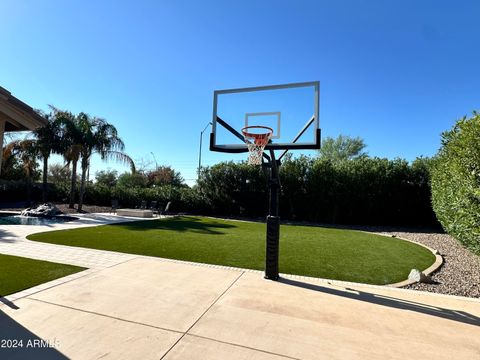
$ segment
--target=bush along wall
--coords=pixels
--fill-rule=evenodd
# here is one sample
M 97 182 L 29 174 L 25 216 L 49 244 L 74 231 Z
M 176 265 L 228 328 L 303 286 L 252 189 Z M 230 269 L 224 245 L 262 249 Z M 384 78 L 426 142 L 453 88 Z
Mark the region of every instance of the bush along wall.
M 176 212 L 202 213 L 206 212 L 205 203 L 199 196 L 197 191 L 188 187 L 179 187 L 167 185 L 149 188 L 139 187 L 132 187 L 120 186 L 110 187 L 100 184 L 88 184 L 85 196 L 86 203 L 107 206 L 111 206 L 111 199 L 117 199 L 121 207 L 135 208 L 139 206 L 143 200 L 149 203 L 156 200 L 161 206 L 165 206 L 168 202 L 172 202 L 170 210 Z
M 456 123 L 453 129 L 442 134 L 442 145 L 438 155 L 432 166 L 432 204 L 437 217 L 444 229 L 476 254 L 480 254 L 480 131 L 480 114 L 475 111 L 471 118 L 463 118 Z
M 377 225 L 382 224 L 399 225 L 438 226 L 437 222 L 430 203 L 429 160 L 420 158 L 410 164 L 406 161 L 399 159 L 393 160 L 363 157 L 356 159 L 336 162 L 302 156 L 294 159 L 288 157 L 279 170 L 282 186 L 280 216 L 285 219 L 326 223 L 362 224 Z M 267 177 L 260 167 L 253 167 L 243 163 L 224 162 L 202 170 L 198 185 L 198 192 L 212 213 L 222 215 L 240 215 L 258 217 L 265 216 L 268 204 Z
M 41 201 L 41 184 L 33 182 L 29 182 L 26 180 L 4 180 L 0 179 L 0 206 L 28 206 L 29 203 L 36 203 Z
M 334 161 L 318 158 L 302 156 L 296 158 L 287 157 L 280 167 L 280 176 L 282 188 L 280 203 L 280 215 L 283 220 L 305 221 L 321 223 L 346 224 L 439 226 L 431 207 L 430 196 L 429 171 L 430 160 L 419 158 L 410 165 L 407 161 L 399 159 L 393 160 L 363 157 L 352 160 Z M 202 169 L 197 185 L 193 187 L 164 185 L 155 187 L 125 186 L 118 184 L 112 188 L 99 183 L 88 185 L 85 197 L 86 203 L 109 206 L 112 198 L 118 199 L 121 207 L 134 207 L 140 205 L 141 201 L 157 201 L 162 204 L 172 201 L 172 211 L 221 216 L 240 216 L 254 218 L 264 218 L 268 210 L 268 176 L 260 166 L 251 166 L 246 163 L 224 162 Z
M 223 162 L 210 167 L 202 168 L 196 189 L 199 197 L 204 203 L 208 213 L 219 215 L 233 216 L 262 217 L 266 215 L 267 211 L 267 202 L 268 196 L 266 186 L 266 178 L 261 168 L 257 166 L 251 166 L 246 163 Z

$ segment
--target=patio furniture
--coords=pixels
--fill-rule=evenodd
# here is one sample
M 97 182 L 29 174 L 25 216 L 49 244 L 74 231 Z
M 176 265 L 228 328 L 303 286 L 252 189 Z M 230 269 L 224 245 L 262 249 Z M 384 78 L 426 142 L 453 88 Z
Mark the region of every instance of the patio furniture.
M 171 201 L 169 201 L 165 207 L 165 208 L 162 213 L 164 215 L 168 215 L 170 212 Z
M 116 214 L 117 212 L 118 206 L 119 208 L 119 203 L 117 199 L 112 199 L 111 202 L 111 213 Z
M 147 201 L 143 200 L 142 199 L 140 206 L 135 207 L 138 209 L 147 209 Z
M 158 214 L 159 212 L 159 205 L 157 201 L 152 201 L 150 204 L 149 208 L 153 213 L 154 214 Z

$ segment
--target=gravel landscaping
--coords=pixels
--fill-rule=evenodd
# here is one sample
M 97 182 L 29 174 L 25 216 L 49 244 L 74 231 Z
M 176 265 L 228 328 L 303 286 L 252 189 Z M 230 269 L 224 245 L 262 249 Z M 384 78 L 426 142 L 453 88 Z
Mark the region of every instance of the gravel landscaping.
M 391 229 L 380 229 L 370 228 L 367 230 L 385 234 L 392 235 L 421 243 L 431 248 L 438 250 L 444 260 L 442 267 L 431 276 L 435 283 L 431 284 L 422 284 L 418 283 L 407 286 L 404 288 L 445 294 L 480 298 L 480 256 L 475 255 L 461 246 L 459 242 L 449 235 L 435 231 L 419 232 L 419 230 Z

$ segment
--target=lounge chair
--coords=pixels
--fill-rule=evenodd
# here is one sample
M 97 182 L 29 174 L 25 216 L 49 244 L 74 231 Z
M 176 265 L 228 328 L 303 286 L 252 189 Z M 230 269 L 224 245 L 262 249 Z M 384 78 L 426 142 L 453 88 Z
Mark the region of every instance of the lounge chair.
M 142 199 L 140 206 L 136 208 L 142 209 L 143 209 L 143 210 L 147 208 L 147 201 L 143 200 Z
M 112 199 L 111 202 L 111 213 L 116 214 L 117 210 L 119 207 L 119 203 L 117 199 Z
M 154 214 L 158 214 L 159 212 L 158 206 L 158 202 L 156 201 L 151 201 L 149 208 L 153 213 Z
M 171 201 L 169 201 L 165 207 L 164 212 L 163 210 L 163 215 L 168 215 L 170 212 Z

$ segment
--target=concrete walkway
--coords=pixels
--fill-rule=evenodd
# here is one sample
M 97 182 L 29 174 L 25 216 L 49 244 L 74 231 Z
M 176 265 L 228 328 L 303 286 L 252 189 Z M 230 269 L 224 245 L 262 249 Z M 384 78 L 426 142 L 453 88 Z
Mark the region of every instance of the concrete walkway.
M 62 230 L 83 227 L 88 227 L 128 221 L 146 220 L 142 219 L 105 214 L 80 214 L 78 220 L 68 222 L 49 225 L 40 225 L 36 226 L 28 225 L 0 225 L 0 253 L 36 259 L 85 267 L 92 269 L 102 269 L 132 259 L 137 256 L 122 253 L 50 244 L 26 240 L 26 236 L 36 233 L 55 230 Z
M 155 259 L 136 258 L 79 278 L 0 305 L 0 339 L 23 339 L 23 348 L 0 350 L 0 358 L 75 359 L 318 359 L 480 359 L 480 304 L 478 300 L 430 294 L 408 290 L 361 285 L 339 286 L 324 281 L 283 279 L 279 282 L 265 281 L 260 273 L 192 265 Z M 35 340 L 47 342 L 51 347 L 25 347 Z

